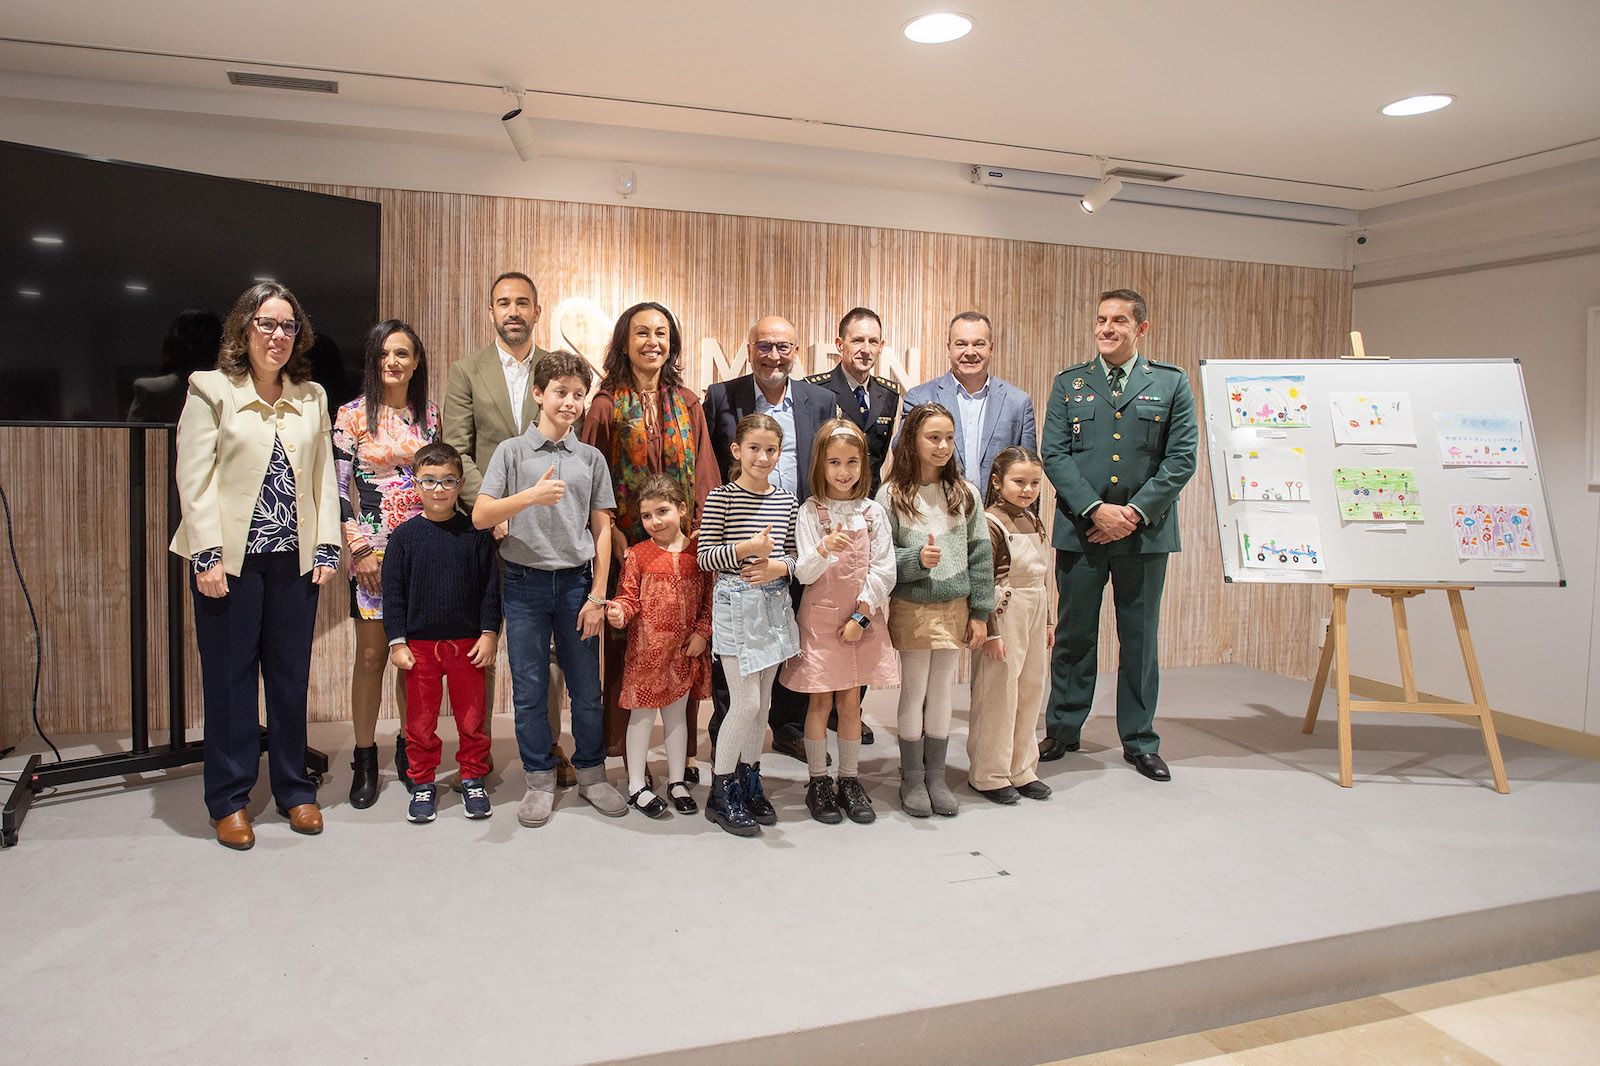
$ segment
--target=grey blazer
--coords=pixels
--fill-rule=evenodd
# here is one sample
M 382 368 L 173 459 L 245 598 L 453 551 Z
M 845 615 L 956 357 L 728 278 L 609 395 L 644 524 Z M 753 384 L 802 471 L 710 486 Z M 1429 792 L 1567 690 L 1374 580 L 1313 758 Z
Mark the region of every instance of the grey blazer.
M 1033 402 L 1025 391 L 991 374 L 989 380 L 990 396 L 984 412 L 983 426 L 976 429 L 982 434 L 981 471 L 963 471 L 963 475 L 983 492 L 987 483 L 987 475 L 997 455 L 1007 447 L 1020 445 L 1037 451 L 1039 445 Z M 936 401 L 950 411 L 954 419 L 957 462 L 965 452 L 966 431 L 957 399 L 959 388 L 952 373 L 948 371 L 939 377 L 907 391 L 902 402 L 903 411 L 907 414 L 916 406 Z M 899 446 L 898 432 L 894 446 Z

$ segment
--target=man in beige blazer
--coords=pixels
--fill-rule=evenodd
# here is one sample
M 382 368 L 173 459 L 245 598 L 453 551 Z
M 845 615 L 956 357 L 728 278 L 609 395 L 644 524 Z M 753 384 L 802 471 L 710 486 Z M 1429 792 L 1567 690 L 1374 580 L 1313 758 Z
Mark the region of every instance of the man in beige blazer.
M 538 408 L 531 396 L 532 367 L 549 352 L 534 346 L 532 336 L 542 311 L 535 285 L 526 274 L 512 270 L 497 277 L 491 287 L 489 306 L 491 323 L 497 336 L 493 343 L 450 366 L 442 418 L 442 437 L 463 456 L 464 482 L 459 501 L 469 515 L 482 482 L 482 475 L 500 442 L 521 434 L 538 415 Z M 569 788 L 576 782 L 575 773 L 558 744 L 554 752 L 558 759 L 558 782 Z M 485 677 L 490 713 L 485 716 L 485 733 L 489 733 L 495 696 L 495 668 L 491 664 Z M 559 703 L 551 700 L 550 721 L 552 738 L 561 735 Z M 497 540 L 506 536 L 503 525 L 494 531 Z

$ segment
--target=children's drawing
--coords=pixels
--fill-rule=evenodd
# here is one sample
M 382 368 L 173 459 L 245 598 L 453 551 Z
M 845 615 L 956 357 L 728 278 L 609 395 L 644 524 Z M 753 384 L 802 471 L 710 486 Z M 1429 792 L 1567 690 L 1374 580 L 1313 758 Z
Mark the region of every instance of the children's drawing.
M 1526 466 L 1521 417 L 1511 412 L 1438 412 L 1433 416 L 1442 465 L 1449 467 L 1481 467 Z
M 1544 559 L 1539 532 L 1530 507 L 1521 505 L 1457 504 L 1452 507 L 1452 517 L 1458 559 L 1527 559 L 1540 560 Z
M 1410 400 L 1406 392 L 1342 392 L 1329 395 L 1335 443 L 1342 445 L 1388 444 L 1413 445 L 1417 444 Z
M 1409 468 L 1335 468 L 1332 473 L 1341 519 L 1353 522 L 1423 522 L 1415 471 Z
M 1277 444 L 1247 442 L 1230 446 L 1225 459 L 1231 500 L 1243 501 L 1305 501 L 1310 499 L 1310 488 L 1304 449 Z
M 1231 420 L 1234 427 L 1259 426 L 1286 428 L 1309 427 L 1308 395 L 1304 375 L 1228 376 L 1226 382 L 1230 399 Z
M 1315 515 L 1286 515 L 1252 514 L 1239 517 L 1237 527 L 1242 561 L 1246 567 L 1269 570 L 1321 571 L 1325 568 L 1319 525 Z

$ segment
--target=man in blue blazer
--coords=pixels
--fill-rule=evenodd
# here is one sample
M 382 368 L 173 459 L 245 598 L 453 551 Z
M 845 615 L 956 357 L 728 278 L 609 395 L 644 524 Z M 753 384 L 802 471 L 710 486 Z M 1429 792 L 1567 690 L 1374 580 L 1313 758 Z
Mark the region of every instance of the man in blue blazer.
M 810 494 L 808 472 L 813 441 L 821 424 L 839 414 L 833 391 L 789 376 L 799 349 L 798 329 L 784 317 L 770 316 L 757 320 L 750 332 L 746 349 L 753 373 L 710 385 L 705 395 L 704 408 L 712 443 L 725 482 L 730 479 L 736 425 L 744 417 L 755 412 L 771 415 L 783 429 L 783 451 L 771 480 L 803 502 Z M 803 727 L 809 697 L 789 690 L 775 681 L 769 715 L 774 751 L 804 760 Z M 714 743 L 728 708 L 728 691 L 719 660 L 713 658 L 713 715 L 707 729 Z M 790 583 L 798 605 L 799 583 Z
M 950 411 L 954 419 L 956 452 L 964 475 L 983 495 L 995 457 L 1007 447 L 1020 445 L 1036 450 L 1039 444 L 1032 398 L 1023 390 L 989 373 L 994 350 L 990 319 L 978 311 L 965 311 L 955 316 L 949 325 L 947 342 L 950 370 L 939 377 L 907 391 L 902 405 L 905 412 L 924 403 L 937 402 Z

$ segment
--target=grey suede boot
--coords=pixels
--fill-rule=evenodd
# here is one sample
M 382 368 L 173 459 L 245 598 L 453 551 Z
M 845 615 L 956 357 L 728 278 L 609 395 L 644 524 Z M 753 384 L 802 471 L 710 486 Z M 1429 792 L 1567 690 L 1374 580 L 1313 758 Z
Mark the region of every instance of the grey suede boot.
M 628 807 L 627 802 L 607 779 L 604 765 L 576 769 L 577 784 L 580 796 L 602 813 L 611 817 L 622 817 L 627 813 Z
M 942 816 L 956 816 L 959 812 L 959 803 L 948 787 L 945 778 L 946 759 L 949 742 L 948 738 L 924 737 L 924 760 L 926 787 L 933 812 Z
M 527 790 L 518 810 L 518 820 L 524 827 L 538 827 L 544 825 L 550 818 L 553 808 L 556 785 L 556 771 L 525 771 Z
M 927 788 L 924 767 L 924 738 L 913 741 L 899 739 L 901 776 L 900 797 L 903 811 L 912 817 L 923 818 L 929 817 L 932 812 L 930 797 Z

